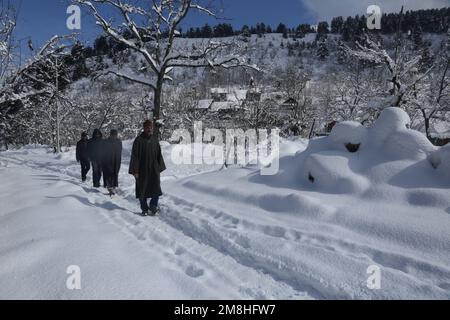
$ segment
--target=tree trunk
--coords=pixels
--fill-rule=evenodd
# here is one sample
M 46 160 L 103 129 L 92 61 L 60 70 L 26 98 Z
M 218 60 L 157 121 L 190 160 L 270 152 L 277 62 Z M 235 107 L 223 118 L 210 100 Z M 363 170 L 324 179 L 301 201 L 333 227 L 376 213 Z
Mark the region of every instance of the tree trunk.
M 155 120 L 155 121 L 160 119 L 161 106 L 161 102 L 163 85 L 163 76 L 159 75 L 158 78 L 155 90 L 154 91 L 154 103 L 153 120 Z
M 427 115 L 425 110 L 423 109 L 421 109 L 421 113 L 422 113 L 424 119 L 425 131 L 427 139 L 431 142 L 433 142 L 432 141 L 429 130 L 430 130 L 430 117 L 428 116 Z
M 57 100 L 55 101 L 56 105 L 56 137 L 57 153 L 60 153 L 61 151 L 60 131 L 60 117 L 59 106 Z
M 430 120 L 429 118 L 425 118 L 425 123 L 424 121 L 425 127 L 425 131 L 427 139 L 431 141 L 431 138 L 429 130 L 430 130 Z

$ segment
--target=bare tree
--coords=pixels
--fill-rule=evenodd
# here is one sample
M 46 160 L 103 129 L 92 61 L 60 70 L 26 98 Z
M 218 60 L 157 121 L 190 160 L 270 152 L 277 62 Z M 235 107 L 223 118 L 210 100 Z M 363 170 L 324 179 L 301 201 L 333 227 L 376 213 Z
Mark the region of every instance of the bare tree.
M 275 108 L 273 100 L 268 99 L 263 101 L 259 100 L 255 101 L 251 101 L 246 104 L 245 114 L 243 118 L 245 124 L 245 128 L 249 128 L 257 130 L 261 128 L 265 128 L 274 124 L 277 120 L 277 118 L 273 111 Z
M 24 120 L 22 111 L 26 111 L 28 115 L 35 112 L 30 112 L 30 108 L 24 108 L 30 105 L 30 99 L 35 99 L 35 101 L 42 101 L 43 96 L 47 98 L 47 102 L 53 103 L 56 99 L 60 99 L 61 95 L 58 82 L 61 78 L 56 74 L 63 63 L 57 62 L 56 57 L 62 54 L 68 46 L 60 42 L 68 37 L 63 37 L 55 36 L 46 43 L 27 63 L 20 67 L 12 70 L 1 85 L 0 90 L 0 118 L 2 126 L 2 131 L 5 141 L 11 135 L 14 127 L 20 128 Z M 55 134 L 55 150 L 58 149 L 56 141 L 60 141 Z M 56 122 L 60 123 L 59 112 Z M 60 126 L 58 124 L 55 128 Z
M 368 61 L 372 63 L 384 65 L 386 68 L 391 86 L 387 95 L 391 97 L 390 105 L 398 107 L 408 102 L 413 96 L 414 87 L 431 71 L 431 68 L 426 71 L 422 74 L 419 74 L 418 69 L 421 56 L 417 55 L 410 58 L 407 57 L 405 47 L 400 47 L 397 44 L 394 57 L 392 57 L 386 50 L 382 48 L 381 44 L 373 42 L 366 33 L 365 46 L 356 41 L 357 49 L 355 50 L 347 47 L 346 49 L 349 54 L 358 59 Z
M 211 40 L 184 47 L 177 43 L 176 39 L 180 34 L 179 29 L 182 22 L 192 10 L 215 17 L 213 11 L 194 0 L 154 0 L 145 2 L 146 8 L 135 5 L 135 1 L 125 0 L 75 0 L 73 2 L 86 6 L 107 35 L 132 50 L 139 53 L 144 59 L 145 67 L 140 70 L 143 76 L 122 73 L 117 70 L 110 70 L 106 72 L 140 84 L 153 90 L 154 108 L 154 119 L 160 119 L 161 105 L 164 82 L 172 80 L 170 74 L 174 68 L 194 68 L 215 67 L 230 68 L 239 66 L 253 68 L 257 66 L 247 64 L 240 53 L 241 46 L 235 41 L 226 41 L 216 42 Z M 120 15 L 123 23 L 114 25 L 100 13 L 99 5 L 105 5 Z M 131 39 L 124 36 L 125 30 L 132 35 Z
M 13 51 L 14 47 L 13 38 L 13 33 L 16 26 L 16 21 L 17 19 L 15 9 L 11 6 L 9 2 L 5 3 L 6 2 L 2 1 L 0 3 L 0 85 L 2 86 L 6 83 L 6 79 L 10 74 L 11 70 L 13 66 Z
M 431 123 L 433 119 L 438 118 L 442 115 L 450 111 L 450 28 L 447 34 L 447 42 L 443 49 L 439 54 L 439 58 L 435 62 L 435 71 L 427 75 L 426 79 L 427 81 L 419 86 L 416 86 L 414 91 L 416 99 L 414 102 L 413 107 L 417 110 L 419 110 L 423 120 L 423 124 L 425 132 L 428 138 L 431 139 L 430 131 L 431 127 Z M 448 121 L 448 119 L 444 119 L 443 120 Z
M 308 102 L 308 97 L 306 93 L 309 84 L 310 78 L 309 73 L 302 69 L 290 66 L 284 70 L 280 72 L 275 76 L 277 81 L 279 81 L 280 87 L 282 91 L 288 99 L 293 99 L 294 103 L 294 119 L 303 119 L 306 105 Z

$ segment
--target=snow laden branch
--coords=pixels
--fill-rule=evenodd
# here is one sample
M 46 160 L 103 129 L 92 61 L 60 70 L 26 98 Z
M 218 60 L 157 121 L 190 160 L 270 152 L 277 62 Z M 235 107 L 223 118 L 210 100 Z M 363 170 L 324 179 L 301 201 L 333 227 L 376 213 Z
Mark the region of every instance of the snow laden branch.
M 14 8 L 8 4 L 1 2 L 0 5 L 0 86 L 3 86 L 9 74 L 12 70 L 14 68 L 13 63 L 13 51 L 15 47 L 15 44 L 13 40 L 13 33 L 15 29 L 16 25 L 17 16 Z
M 215 13 L 210 8 L 201 5 L 200 1 L 186 0 L 153 0 L 143 3 L 144 7 L 136 5 L 135 1 L 125 0 L 73 0 L 74 3 L 87 7 L 107 36 L 124 45 L 129 49 L 140 54 L 144 58 L 145 66 L 139 70 L 135 70 L 137 75 L 145 71 L 145 78 L 131 74 L 125 74 L 117 70 L 110 70 L 98 76 L 110 74 L 145 86 L 153 90 L 154 118 L 159 120 L 162 101 L 162 95 L 164 83 L 172 80 L 170 75 L 174 68 L 229 68 L 240 67 L 258 69 L 255 65 L 248 64 L 240 53 L 242 46 L 235 42 L 221 43 L 213 41 L 207 41 L 197 46 L 184 46 L 178 39 L 180 35 L 180 25 L 192 10 L 214 17 Z M 107 8 L 116 13 L 120 21 L 114 21 L 102 15 L 103 7 Z
M 35 70 L 40 69 L 41 73 L 46 73 L 47 78 L 51 78 L 46 69 L 40 66 L 48 65 L 49 61 L 54 58 L 56 54 L 61 54 L 68 46 L 60 42 L 71 38 L 71 36 L 54 36 L 38 51 L 36 55 L 29 59 L 29 61 L 19 68 L 4 82 L 0 88 L 0 104 L 7 102 L 21 101 L 35 95 L 53 91 L 53 84 L 45 81 L 36 76 Z M 45 88 L 38 90 L 34 90 L 25 85 L 26 80 L 31 80 L 34 84 L 38 83 Z
M 354 57 L 359 60 L 366 61 L 376 64 L 384 65 L 388 72 L 391 85 L 389 92 L 389 94 L 392 98 L 389 104 L 398 107 L 406 103 L 411 99 L 411 95 L 414 88 L 420 81 L 430 73 L 433 68 L 433 66 L 421 74 L 419 72 L 419 63 L 421 59 L 420 55 L 409 58 L 404 54 L 404 48 L 398 48 L 396 55 L 393 58 L 386 50 L 382 48 L 381 44 L 375 42 L 365 33 L 365 43 L 363 44 L 356 40 L 356 49 L 349 48 L 348 46 L 345 46 L 345 50 L 349 55 Z
M 201 67 L 206 68 L 222 68 L 227 69 L 237 67 L 241 67 L 261 71 L 257 65 L 247 63 L 243 52 L 245 49 L 240 41 L 235 40 L 227 41 L 214 41 L 210 40 L 202 43 L 197 43 L 190 48 L 184 47 L 174 48 L 171 56 L 166 59 L 166 64 L 168 68 L 179 67 L 190 67 L 197 68 Z

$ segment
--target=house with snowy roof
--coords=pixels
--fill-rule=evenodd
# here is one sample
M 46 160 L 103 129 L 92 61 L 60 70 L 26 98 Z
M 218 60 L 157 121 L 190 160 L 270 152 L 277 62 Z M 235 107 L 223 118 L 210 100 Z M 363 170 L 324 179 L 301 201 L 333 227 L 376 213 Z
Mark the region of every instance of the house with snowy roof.
M 246 103 L 252 101 L 259 100 L 261 96 L 260 91 L 255 89 L 247 90 L 249 89 L 231 88 L 224 88 L 220 87 L 218 88 L 211 88 L 207 99 L 202 99 L 198 101 L 196 108 L 205 110 L 206 109 L 212 112 L 216 112 L 220 111 L 225 112 L 236 111 L 240 111 L 244 110 Z

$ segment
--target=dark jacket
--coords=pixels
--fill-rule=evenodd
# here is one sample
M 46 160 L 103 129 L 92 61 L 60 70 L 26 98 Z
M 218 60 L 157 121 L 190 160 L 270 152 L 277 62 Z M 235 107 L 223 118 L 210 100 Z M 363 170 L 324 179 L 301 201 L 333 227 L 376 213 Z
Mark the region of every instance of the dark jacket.
M 107 176 L 107 179 L 113 179 L 112 185 L 116 187 L 119 185 L 117 180 L 121 165 L 122 149 L 122 141 L 119 139 L 114 139 L 110 138 L 103 141 L 103 161 L 102 166 L 104 175 Z
M 147 138 L 143 133 L 136 138 L 133 144 L 132 152 L 130 161 L 129 172 L 131 174 L 140 174 L 136 182 L 136 198 L 151 198 L 157 196 L 161 196 L 162 194 L 160 182 L 160 173 L 166 169 L 165 163 L 162 154 L 160 145 L 157 136 L 153 135 Z
M 102 137 L 97 138 L 96 135 L 99 133 L 101 137 L 101 133 L 100 130 L 96 129 L 95 128 L 92 138 L 88 140 L 87 148 L 88 152 L 89 160 L 92 162 L 96 162 L 100 163 L 103 161 L 104 145 Z
M 85 162 L 89 161 L 88 150 L 88 140 L 85 140 L 81 139 L 81 140 L 77 142 L 76 149 L 76 161 L 78 162 L 82 161 Z

